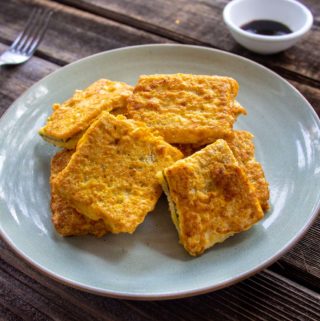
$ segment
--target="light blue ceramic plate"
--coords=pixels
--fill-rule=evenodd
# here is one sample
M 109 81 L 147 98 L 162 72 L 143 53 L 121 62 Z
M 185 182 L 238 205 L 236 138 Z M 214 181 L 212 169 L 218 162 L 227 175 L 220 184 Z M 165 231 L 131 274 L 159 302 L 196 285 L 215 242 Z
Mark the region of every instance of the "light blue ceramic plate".
M 16 101 L 0 121 L 0 190 L 1 232 L 8 244 L 25 259 L 44 273 L 71 286 L 99 294 L 115 297 L 139 299 L 159 299 L 183 297 L 211 291 L 230 285 L 251 275 L 275 261 L 297 241 L 310 225 L 317 212 L 320 196 L 320 139 L 319 120 L 308 102 L 287 82 L 269 70 L 249 60 L 220 51 L 198 47 L 175 45 L 150 45 L 120 49 L 99 54 L 69 65 L 50 75 L 33 86 Z M 108 235 L 100 240 L 92 237 L 63 238 L 56 234 L 51 224 L 49 206 L 50 192 L 48 183 L 50 158 L 57 151 L 38 137 L 37 131 L 44 123 L 53 103 L 63 101 L 71 95 L 75 89 L 85 87 L 92 82 L 103 77 L 135 84 L 140 74 L 177 73 L 216 74 L 234 77 L 240 84 L 239 101 L 248 109 L 248 116 L 239 119 L 235 127 L 251 131 L 255 134 L 256 156 L 263 166 L 271 188 L 271 209 L 264 219 L 251 230 L 233 237 L 196 258 L 190 257 L 178 243 L 177 234 L 169 216 L 166 199 L 162 197 L 155 209 L 133 235 Z

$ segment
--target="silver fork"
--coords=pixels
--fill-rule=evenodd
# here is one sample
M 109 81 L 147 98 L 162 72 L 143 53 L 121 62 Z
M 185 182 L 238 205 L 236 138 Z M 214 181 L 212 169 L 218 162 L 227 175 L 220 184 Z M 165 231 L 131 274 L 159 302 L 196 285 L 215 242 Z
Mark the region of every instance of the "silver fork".
M 12 44 L 0 57 L 0 65 L 14 65 L 23 63 L 30 59 L 38 47 L 48 27 L 49 21 L 53 12 L 48 9 L 40 9 L 38 8 L 33 10 L 30 16 L 24 29 L 18 36 Z

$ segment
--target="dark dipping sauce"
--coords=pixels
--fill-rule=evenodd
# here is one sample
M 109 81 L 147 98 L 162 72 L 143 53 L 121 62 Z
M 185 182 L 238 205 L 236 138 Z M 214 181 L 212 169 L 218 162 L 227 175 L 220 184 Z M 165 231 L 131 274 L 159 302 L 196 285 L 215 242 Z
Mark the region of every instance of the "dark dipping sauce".
M 248 32 L 259 35 L 276 36 L 286 35 L 292 33 L 292 30 L 287 26 L 279 22 L 271 20 L 254 20 L 252 21 L 247 23 L 241 26 L 240 28 Z

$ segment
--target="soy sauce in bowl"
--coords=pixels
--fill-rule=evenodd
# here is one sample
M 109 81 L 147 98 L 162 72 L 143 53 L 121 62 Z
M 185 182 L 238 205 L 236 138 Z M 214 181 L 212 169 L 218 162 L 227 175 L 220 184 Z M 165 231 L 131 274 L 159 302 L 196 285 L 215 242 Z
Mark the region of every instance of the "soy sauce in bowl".
M 280 36 L 289 34 L 293 32 L 289 27 L 282 23 L 276 21 L 270 20 L 253 20 L 241 26 L 241 29 L 248 32 L 259 35 L 274 36 Z

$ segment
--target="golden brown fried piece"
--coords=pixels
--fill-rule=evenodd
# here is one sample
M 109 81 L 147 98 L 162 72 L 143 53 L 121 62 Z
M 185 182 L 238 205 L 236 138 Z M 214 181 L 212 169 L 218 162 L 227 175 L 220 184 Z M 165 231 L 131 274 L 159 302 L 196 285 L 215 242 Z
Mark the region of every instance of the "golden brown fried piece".
M 148 212 L 152 211 L 162 191 L 156 176 L 157 172 L 170 165 L 182 157 L 181 152 L 167 143 L 160 137 L 154 135 L 149 128 L 142 123 L 138 123 L 133 120 L 129 120 L 122 116 L 115 117 L 104 111 L 99 118 L 95 121 L 85 133 L 77 145 L 77 149 L 66 168 L 58 175 L 54 181 L 55 188 L 59 194 L 81 213 L 94 220 L 103 219 L 109 230 L 114 233 L 127 232 L 131 234 L 144 219 Z
M 199 255 L 206 249 L 236 233 L 247 230 L 264 216 L 254 190 L 243 169 L 238 163 L 228 145 L 223 139 L 215 142 L 189 157 L 178 161 L 158 175 L 161 183 L 168 197 L 173 221 L 179 233 L 180 242 L 191 255 Z
M 250 182 L 253 186 L 255 190 L 258 199 L 260 203 L 263 210 L 266 211 L 269 209 L 269 185 L 265 177 L 263 169 L 260 163 L 256 161 L 254 156 L 255 150 L 253 139 L 254 136 L 250 133 L 246 131 L 235 131 L 234 136 L 227 139 L 226 140 L 236 159 L 242 164 Z
M 245 113 L 245 109 L 239 104 L 234 101 L 238 91 L 238 83 L 232 78 L 216 76 L 207 76 L 183 74 L 161 75 L 157 75 L 141 76 L 132 96 L 128 101 L 128 115 L 136 120 L 145 122 L 150 127 L 158 130 L 167 142 L 175 144 L 193 144 L 202 145 L 210 143 L 214 141 L 218 138 L 223 138 L 232 135 L 232 130 L 233 124 L 240 113 Z
M 266 180 L 264 172 L 262 167 L 260 163 L 254 160 L 251 160 L 245 164 L 244 169 L 247 175 L 250 182 L 254 188 L 257 197 L 264 212 L 268 211 L 270 207 L 269 202 L 270 195 L 269 190 L 269 185 L 267 181 Z
M 250 161 L 254 159 L 254 155 L 255 151 L 254 143 L 253 141 L 254 135 L 247 131 L 241 130 L 237 131 L 234 131 L 234 135 L 227 138 L 226 140 L 235 157 L 241 164 L 245 164 Z
M 100 237 L 109 232 L 103 220 L 94 221 L 81 214 L 71 207 L 68 203 L 56 193 L 55 185 L 53 182 L 55 178 L 68 164 L 74 151 L 72 150 L 69 151 L 65 150 L 56 154 L 51 161 L 51 174 L 50 178 L 51 192 L 51 199 L 52 221 L 55 228 L 58 233 L 63 236 L 76 236 L 89 234 Z
M 246 173 L 250 182 L 255 188 L 257 198 L 258 198 L 262 208 L 266 212 L 269 208 L 269 186 L 266 180 L 263 169 L 260 163 L 256 161 L 254 155 L 255 149 L 253 141 L 254 136 L 250 133 L 246 131 L 234 131 L 234 135 L 229 137 L 225 139 L 238 162 L 243 166 Z M 174 146 L 176 147 L 187 157 L 191 155 L 205 147 L 206 146 L 201 146 L 189 144 L 178 144 Z
M 46 124 L 39 132 L 43 139 L 59 147 L 74 149 L 78 141 L 84 132 L 94 120 L 99 116 L 102 111 L 113 111 L 118 113 L 117 109 L 121 112 L 126 111 L 127 99 L 132 93 L 133 88 L 125 83 L 121 82 L 116 82 L 105 79 L 100 79 L 92 84 L 87 88 L 83 90 L 78 90 L 74 93 L 73 97 L 61 104 L 53 104 L 53 113 L 48 119 Z

